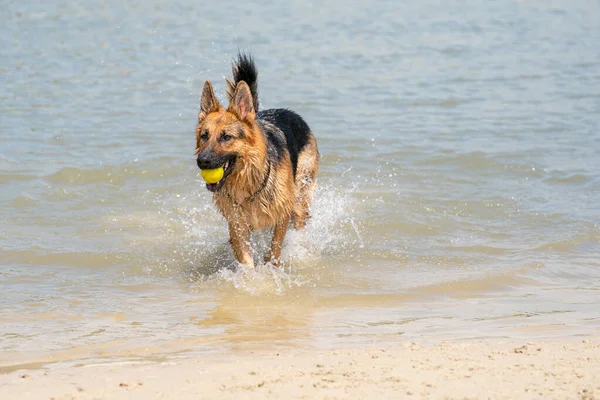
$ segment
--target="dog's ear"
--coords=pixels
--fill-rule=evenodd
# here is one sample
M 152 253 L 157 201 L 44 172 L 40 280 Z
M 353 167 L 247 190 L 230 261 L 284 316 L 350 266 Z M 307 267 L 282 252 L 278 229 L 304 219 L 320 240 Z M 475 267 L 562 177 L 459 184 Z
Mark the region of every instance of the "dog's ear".
M 226 84 L 227 84 L 226 93 L 228 99 L 231 103 L 236 86 L 234 82 L 227 78 L 225 78 Z
M 252 122 L 255 116 L 255 112 L 253 104 L 252 95 L 249 87 L 245 81 L 240 81 L 237 86 L 232 96 L 231 102 L 229 106 L 228 110 L 236 115 L 240 120 Z
M 218 110 L 221 106 L 216 98 L 210 81 L 206 81 L 203 88 L 200 103 L 200 112 L 198 116 L 200 120 L 204 119 L 210 113 Z

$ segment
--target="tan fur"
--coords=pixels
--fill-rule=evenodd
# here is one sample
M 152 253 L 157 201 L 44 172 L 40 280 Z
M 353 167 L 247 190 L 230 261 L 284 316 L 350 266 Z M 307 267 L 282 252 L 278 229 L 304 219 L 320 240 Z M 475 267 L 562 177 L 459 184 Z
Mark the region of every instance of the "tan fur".
M 215 96 L 210 82 L 206 82 L 202 93 L 201 106 L 196 133 L 197 144 L 196 155 L 209 146 L 216 154 L 226 154 L 233 151 L 238 154 L 234 168 L 226 179 L 222 188 L 213 195 L 216 206 L 228 222 L 232 249 L 236 259 L 250 268 L 254 267 L 250 238 L 252 231 L 261 229 L 274 228 L 270 254 L 264 260 L 278 264 L 282 244 L 291 219 L 296 229 L 304 227 L 308 218 L 308 211 L 318 169 L 318 153 L 316 141 L 311 134 L 309 142 L 299 155 L 296 179 L 294 182 L 291 160 L 286 152 L 283 160 L 269 169 L 264 135 L 255 121 L 255 113 L 249 87 L 242 80 L 233 91 L 229 81 L 229 95 L 232 101 L 227 109 L 221 106 Z M 222 131 L 236 132 L 243 128 L 244 138 L 237 138 L 229 143 L 222 143 L 217 139 Z M 201 140 L 200 136 L 205 131 L 210 135 L 206 141 Z M 246 200 L 258 192 L 257 196 L 251 201 Z M 260 191 L 268 175 L 264 189 Z
M 316 142 L 312 134 L 303 152 L 299 154 L 295 189 L 296 197 L 293 213 L 293 221 L 295 229 L 302 229 L 306 224 L 309 217 L 309 209 L 312 199 L 312 195 L 316 182 L 316 177 L 318 170 L 318 159 L 319 155 Z

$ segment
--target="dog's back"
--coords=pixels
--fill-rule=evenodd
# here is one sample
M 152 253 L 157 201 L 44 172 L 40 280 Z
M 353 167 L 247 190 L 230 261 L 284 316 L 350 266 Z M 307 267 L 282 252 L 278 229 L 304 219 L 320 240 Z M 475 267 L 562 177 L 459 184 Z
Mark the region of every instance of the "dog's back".
M 288 109 L 275 109 L 259 110 L 258 85 L 258 74 L 257 69 L 251 56 L 246 54 L 239 54 L 238 59 L 232 67 L 233 81 L 227 79 L 227 94 L 230 100 L 238 83 L 242 81 L 247 83 L 251 92 L 255 111 L 256 111 L 257 122 L 261 125 L 273 149 L 276 153 L 278 160 L 281 156 L 283 151 L 281 142 L 272 128 L 272 125 L 282 131 L 285 137 L 285 146 L 289 154 L 293 169 L 294 179 L 298 173 L 297 169 L 299 156 L 311 141 L 312 134 L 308 125 L 298 114 Z
M 309 141 L 311 134 L 310 128 L 307 124 L 299 115 L 288 109 L 270 109 L 257 112 L 257 118 L 261 121 L 263 121 L 273 125 L 283 132 L 285 139 L 285 144 L 290 157 L 293 170 L 294 178 L 297 174 L 298 156 L 302 152 Z M 267 124 L 262 124 L 268 139 L 275 147 L 279 143 L 276 139 L 275 134 Z M 282 149 L 276 149 L 278 152 L 278 157 L 281 157 Z

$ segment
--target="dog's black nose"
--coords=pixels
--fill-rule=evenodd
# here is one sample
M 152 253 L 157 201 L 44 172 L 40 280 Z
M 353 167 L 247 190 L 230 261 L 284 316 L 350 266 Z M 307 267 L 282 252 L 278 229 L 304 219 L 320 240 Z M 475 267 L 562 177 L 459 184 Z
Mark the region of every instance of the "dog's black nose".
M 211 152 L 203 151 L 198 155 L 197 160 L 197 164 L 200 169 L 209 169 L 214 168 L 215 160 L 213 155 Z
M 209 165 L 209 160 L 205 158 L 201 158 L 199 155 L 197 159 L 197 164 L 200 169 L 208 169 Z

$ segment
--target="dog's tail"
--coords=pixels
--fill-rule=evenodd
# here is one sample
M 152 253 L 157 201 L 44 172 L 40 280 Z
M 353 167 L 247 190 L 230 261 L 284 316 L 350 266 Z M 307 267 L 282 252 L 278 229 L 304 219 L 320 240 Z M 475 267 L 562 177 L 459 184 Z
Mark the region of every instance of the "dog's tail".
M 237 60 L 234 60 L 232 68 L 233 77 L 233 81 L 226 78 L 227 86 L 226 92 L 230 102 L 231 101 L 237 84 L 241 81 L 245 81 L 248 85 L 252 94 L 253 106 L 255 111 L 259 110 L 258 92 L 257 83 L 258 73 L 252 57 L 250 54 L 238 53 Z

